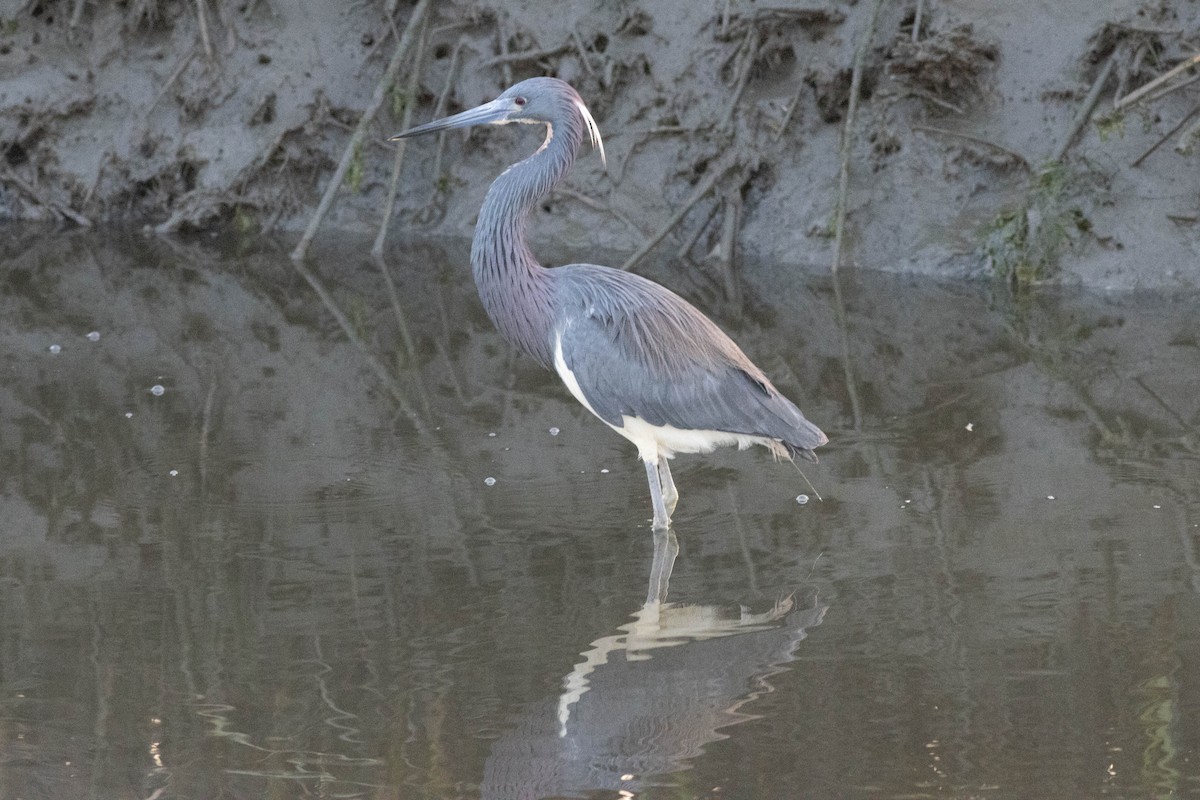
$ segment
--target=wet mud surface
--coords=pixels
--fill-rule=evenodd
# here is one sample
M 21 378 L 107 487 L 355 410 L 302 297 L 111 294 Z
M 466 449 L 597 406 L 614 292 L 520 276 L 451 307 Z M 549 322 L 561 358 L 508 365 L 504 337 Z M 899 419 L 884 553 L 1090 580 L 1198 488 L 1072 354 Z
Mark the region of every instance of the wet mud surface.
M 627 255 L 670 226 L 657 254 L 793 269 L 824 271 L 832 263 L 840 156 L 856 51 L 869 32 L 850 159 L 844 262 L 866 268 L 933 275 L 995 274 L 1006 280 L 1177 290 L 1200 286 L 1200 230 L 1196 210 L 1197 87 L 1186 63 L 1195 57 L 1200 11 L 1182 0 L 884 2 L 872 29 L 875 2 L 791 4 L 641 2 L 635 5 L 561 2 L 547 15 L 544 2 L 435 2 L 393 80 L 380 80 L 419 4 L 251 2 L 176 3 L 148 0 L 119 4 L 25 0 L 0 7 L 0 218 L 80 224 L 134 220 L 166 233 L 230 224 L 243 230 L 300 230 L 307 222 L 346 151 L 345 178 L 324 230 L 376 230 L 390 193 L 394 149 L 383 140 L 403 125 L 477 105 L 521 77 L 556 74 L 580 88 L 607 139 L 610 167 L 589 154 L 538 215 L 546 238 L 575 249 L 601 247 Z M 468 236 L 485 186 L 504 166 L 537 146 L 534 132 L 506 129 L 410 145 L 401 170 L 392 233 Z M 360 144 L 347 148 L 365 110 L 377 106 Z
M 832 439 L 807 474 L 823 497 L 819 502 L 794 470 L 758 451 L 676 459 L 676 540 L 652 537 L 644 473 L 628 445 L 579 407 L 552 375 L 513 355 L 483 317 L 460 246 L 408 240 L 388 254 L 385 274 L 356 239 L 328 242 L 300 269 L 269 239 L 80 234 L 52 237 L 22 227 L 0 250 L 0 731 L 2 797 L 617 797 L 838 797 L 1144 797 L 1200 793 L 1200 337 L 1194 297 L 1035 291 L 1014 301 L 983 288 L 848 271 L 838 282 L 747 264 L 743 303 L 736 314 L 706 273 L 660 260 L 644 270 L 709 311 Z

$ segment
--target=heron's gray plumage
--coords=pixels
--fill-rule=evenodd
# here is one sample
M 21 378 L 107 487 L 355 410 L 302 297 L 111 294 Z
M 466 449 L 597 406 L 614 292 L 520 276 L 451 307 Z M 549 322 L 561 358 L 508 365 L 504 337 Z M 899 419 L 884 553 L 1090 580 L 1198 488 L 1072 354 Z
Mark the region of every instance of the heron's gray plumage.
M 559 323 L 564 362 L 574 374 L 593 411 L 612 426 L 621 427 L 623 416 L 637 417 L 654 426 L 668 425 L 682 429 L 719 431 L 778 440 L 791 454 L 808 453 L 826 439 L 715 324 L 676 294 L 640 276 L 593 265 L 572 265 L 551 271 L 560 301 Z
M 812 450 L 828 441 L 715 324 L 679 296 L 652 281 L 625 272 L 585 263 L 547 270 L 540 265 L 526 244 L 525 231 L 530 211 L 568 173 L 586 134 L 604 156 L 595 122 L 574 89 L 556 78 L 536 78 L 523 81 L 482 106 L 414 128 L 393 139 L 473 124 L 544 123 L 548 137 L 534 154 L 508 168 L 490 186 L 479 213 L 471 254 L 473 273 L 485 311 L 505 338 L 546 367 L 556 369 L 573 393 L 595 414 L 637 444 L 647 467 L 655 509 L 655 527 L 666 527 L 677 495 L 665 460 L 677 452 L 701 452 L 723 444 L 765 444 L 777 454 L 802 455 L 815 461 Z

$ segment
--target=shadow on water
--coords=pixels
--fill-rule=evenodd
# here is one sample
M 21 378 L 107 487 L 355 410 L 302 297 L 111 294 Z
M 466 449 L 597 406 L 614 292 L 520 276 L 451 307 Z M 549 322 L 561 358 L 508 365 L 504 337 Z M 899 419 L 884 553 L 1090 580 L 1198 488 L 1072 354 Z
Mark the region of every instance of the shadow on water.
M 785 286 L 743 285 L 745 310 L 719 321 L 832 438 L 809 475 L 825 501 L 795 502 L 806 488 L 795 471 L 753 452 L 676 460 L 678 539 L 651 535 L 644 474 L 626 444 L 576 405 L 551 375 L 512 355 L 478 307 L 462 247 L 406 242 L 380 268 L 363 242 L 332 243 L 300 272 L 272 245 L 15 231 L 0 253 L 0 797 L 613 797 L 754 797 L 953 796 L 1175 796 L 1200 793 L 1200 325 L 1195 298 L 1089 296 L 1050 291 L 1006 301 L 981 289 L 862 274 L 795 278 Z M 702 274 L 660 267 L 656 276 L 712 309 Z

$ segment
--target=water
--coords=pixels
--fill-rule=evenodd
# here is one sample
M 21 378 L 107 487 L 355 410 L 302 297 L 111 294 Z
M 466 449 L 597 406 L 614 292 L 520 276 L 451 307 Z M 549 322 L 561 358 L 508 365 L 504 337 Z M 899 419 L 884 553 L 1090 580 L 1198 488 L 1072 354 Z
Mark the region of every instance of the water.
M 554 377 L 511 353 L 481 314 L 460 249 L 408 243 L 390 259 L 396 299 L 362 243 L 335 243 L 300 274 L 278 246 L 52 234 L 40 229 L 8 238 L 0 269 L 0 798 L 427 798 L 1200 797 L 1200 318 L 1194 298 L 1100 298 L 1048 292 L 1012 302 L 975 288 L 858 274 L 843 277 L 839 299 L 826 275 L 748 288 L 745 314 L 724 307 L 702 270 L 661 267 L 652 273 L 708 308 L 832 437 L 819 465 L 802 465 L 822 501 L 796 471 L 761 452 L 678 458 L 676 539 L 651 535 L 644 472 L 627 444 L 575 404 Z

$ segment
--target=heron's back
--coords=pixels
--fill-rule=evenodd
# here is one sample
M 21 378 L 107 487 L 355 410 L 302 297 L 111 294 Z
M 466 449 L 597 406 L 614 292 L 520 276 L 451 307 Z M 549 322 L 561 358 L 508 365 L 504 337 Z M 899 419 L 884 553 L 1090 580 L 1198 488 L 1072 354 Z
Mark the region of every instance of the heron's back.
M 722 330 L 685 300 L 656 283 L 630 273 L 592 265 L 578 264 L 550 270 L 556 309 L 555 334 L 565 362 L 593 413 L 620 429 L 628 416 L 657 427 L 667 426 L 686 431 L 713 431 L 780 441 L 790 453 L 806 453 L 828 441 Z

